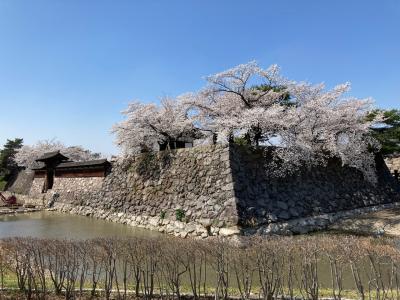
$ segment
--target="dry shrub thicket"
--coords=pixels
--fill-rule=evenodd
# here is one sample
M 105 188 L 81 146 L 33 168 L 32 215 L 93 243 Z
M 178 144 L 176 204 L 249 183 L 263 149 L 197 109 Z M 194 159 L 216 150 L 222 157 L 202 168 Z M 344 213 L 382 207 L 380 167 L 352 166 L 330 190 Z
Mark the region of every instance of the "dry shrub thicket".
M 342 299 L 345 286 L 356 291 L 359 299 L 400 299 L 400 252 L 395 240 L 340 236 L 310 236 L 308 237 L 280 237 L 264 239 L 249 239 L 245 246 L 238 247 L 222 240 L 210 242 L 169 238 L 147 238 L 139 237 L 119 240 L 102 238 L 84 241 L 76 241 L 24 238 L 9 238 L 0 241 L 0 282 L 2 290 L 14 283 L 22 295 L 28 299 L 45 299 L 52 295 L 57 295 L 66 299 L 83 298 L 98 296 L 108 299 L 112 298 L 123 299 L 139 297 L 147 299 L 179 299 L 189 297 L 196 300 L 202 298 L 226 299 L 236 297 L 244 300 L 253 298 L 269 300 L 282 297 L 289 299 L 321 299 L 321 290 L 329 291 L 330 297 L 336 300 Z M 322 283 L 322 271 L 328 274 L 329 279 Z

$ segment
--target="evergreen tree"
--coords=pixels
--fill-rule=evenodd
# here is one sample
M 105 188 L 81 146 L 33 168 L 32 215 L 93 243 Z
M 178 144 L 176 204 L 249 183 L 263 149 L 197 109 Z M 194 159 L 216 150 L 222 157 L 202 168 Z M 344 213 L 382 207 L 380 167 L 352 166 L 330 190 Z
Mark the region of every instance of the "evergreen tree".
M 390 110 L 376 110 L 372 112 L 367 116 L 369 120 L 373 119 L 379 114 L 383 114 L 385 119 L 383 125 L 372 128 L 374 137 L 379 140 L 382 145 L 382 153 L 386 155 L 394 153 L 400 153 L 400 110 L 396 109 L 392 109 Z
M 15 155 L 20 148 L 22 147 L 23 143 L 23 139 L 19 138 L 14 138 L 16 139 L 12 140 L 7 139 L 7 141 L 4 145 L 2 150 L 0 152 L 0 176 L 4 177 L 7 180 L 9 176 L 13 174 L 17 171 L 18 167 L 16 162 L 15 161 Z

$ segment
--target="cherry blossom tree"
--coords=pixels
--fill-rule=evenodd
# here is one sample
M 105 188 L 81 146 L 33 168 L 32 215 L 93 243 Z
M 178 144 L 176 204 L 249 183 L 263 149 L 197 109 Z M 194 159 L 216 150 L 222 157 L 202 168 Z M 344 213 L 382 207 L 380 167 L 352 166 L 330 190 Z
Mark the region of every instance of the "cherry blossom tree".
M 80 146 L 66 146 L 62 143 L 58 141 L 52 140 L 45 140 L 39 141 L 33 145 L 26 145 L 19 149 L 15 157 L 15 160 L 19 166 L 30 168 L 40 167 L 43 164 L 34 161 L 42 155 L 47 152 L 59 151 L 68 158 L 73 161 L 84 161 L 96 159 L 100 157 L 100 153 L 94 153 Z
M 371 99 L 359 99 L 346 96 L 350 88 L 348 83 L 339 85 L 328 91 L 323 84 L 313 85 L 308 83 L 289 80 L 283 77 L 276 64 L 264 70 L 254 62 L 249 62 L 220 73 L 206 77 L 207 84 L 200 92 L 184 94 L 176 99 L 164 100 L 160 106 L 153 104 L 131 103 L 125 113 L 126 119 L 114 127 L 114 131 L 117 135 L 117 142 L 126 152 L 137 152 L 144 148 L 151 148 L 154 144 L 168 142 L 183 136 L 193 136 L 199 132 L 214 141 L 225 143 L 232 142 L 239 137 L 245 140 L 247 144 L 256 147 L 262 146 L 267 153 L 266 168 L 271 174 L 283 176 L 305 166 L 326 165 L 331 158 L 338 158 L 345 165 L 357 168 L 363 172 L 366 178 L 375 181 L 375 154 L 381 146 L 371 137 L 370 128 L 381 120 L 379 116 L 373 120 L 365 118 L 373 105 Z
M 248 143 L 257 146 L 261 142 L 266 142 L 278 132 L 282 123 L 281 117 L 290 104 L 290 98 L 286 86 L 289 83 L 279 75 L 279 68 L 274 65 L 266 70 L 261 69 L 254 61 L 247 64 L 243 64 L 223 72 L 213 75 L 207 77 L 208 84 L 203 90 L 186 100 L 186 104 L 197 113 L 194 117 L 205 128 L 218 135 L 219 141 L 233 141 L 234 136 L 243 135 Z
M 149 104 L 140 103 L 136 101 L 129 104 L 128 108 L 123 112 L 125 119 L 114 126 L 112 131 L 116 134 L 117 138 L 116 143 L 123 149 L 124 153 L 138 153 L 151 150 L 158 145 L 165 145 L 168 147 L 172 143 L 182 138 L 194 138 L 199 137 L 199 132 L 194 125 L 193 121 L 188 114 L 187 107 L 180 98 L 176 99 L 164 98 L 159 106 L 153 103 Z
M 370 130 L 378 118 L 373 122 L 366 121 L 366 116 L 372 108 L 372 100 L 366 99 L 346 98 L 345 94 L 349 91 L 350 85 L 346 84 L 339 85 L 329 91 L 325 91 L 324 85 L 314 86 L 302 83 L 293 83 L 288 85 L 288 89 L 296 104 L 286 109 L 284 118 L 285 124 L 279 132 L 280 145 L 277 149 L 275 157 L 280 161 L 280 165 L 287 166 L 287 170 L 296 170 L 302 166 L 325 165 L 333 157 L 340 158 L 343 165 L 354 167 L 362 171 L 368 180 L 375 181 L 375 154 L 381 148 L 376 140 L 371 137 Z
M 372 121 L 366 121 L 366 115 L 372 108 L 372 101 L 368 99 L 345 98 L 350 86 L 346 83 L 327 91 L 323 84 L 313 85 L 307 83 L 291 81 L 281 76 L 278 67 L 274 65 L 265 70 L 261 68 L 253 61 L 220 73 L 207 77 L 208 85 L 196 95 L 187 100 L 187 104 L 194 108 L 197 113 L 194 117 L 206 128 L 210 128 L 219 136 L 219 140 L 232 141 L 235 136 L 241 136 L 252 146 L 275 144 L 274 153 L 267 161 L 267 168 L 275 175 L 285 175 L 289 172 L 293 172 L 304 166 L 324 165 L 333 157 L 339 157 L 343 164 L 360 169 L 368 179 L 373 180 L 375 168 L 374 157 L 380 146 L 370 135 L 370 128 L 379 118 Z

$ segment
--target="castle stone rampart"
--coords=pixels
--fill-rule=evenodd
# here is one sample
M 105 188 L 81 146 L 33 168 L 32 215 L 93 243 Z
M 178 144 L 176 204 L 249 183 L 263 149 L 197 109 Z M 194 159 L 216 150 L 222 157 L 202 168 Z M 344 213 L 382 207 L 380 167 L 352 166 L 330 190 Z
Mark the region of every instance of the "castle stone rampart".
M 239 146 L 230 146 L 216 145 L 144 154 L 111 162 L 111 169 L 106 177 L 55 178 L 53 188 L 45 194 L 41 193 L 43 185 L 43 178 L 34 178 L 29 196 L 43 202 L 54 201 L 54 209 L 67 212 L 90 216 L 160 231 L 184 237 L 189 236 L 231 235 L 243 232 L 264 234 L 271 225 L 301 219 L 400 201 L 400 189 L 381 158 L 377 157 L 378 184 L 374 185 L 364 179 L 362 173 L 352 168 L 344 167 L 337 161 L 331 161 L 327 167 L 320 167 L 302 171 L 283 178 L 272 178 L 267 175 L 261 154 Z

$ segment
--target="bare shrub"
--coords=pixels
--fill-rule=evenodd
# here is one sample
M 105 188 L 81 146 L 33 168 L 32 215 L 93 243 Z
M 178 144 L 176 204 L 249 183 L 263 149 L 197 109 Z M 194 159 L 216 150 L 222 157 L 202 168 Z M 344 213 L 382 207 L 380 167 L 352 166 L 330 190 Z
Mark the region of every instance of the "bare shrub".
M 390 291 L 391 299 L 400 299 L 400 280 L 399 276 L 400 266 L 400 251 L 398 241 L 391 243 L 391 247 L 387 254 L 390 258 L 390 265 L 391 263 L 390 272 Z
M 7 272 L 9 265 L 7 262 L 8 257 L 7 256 L 8 253 L 7 252 L 5 248 L 5 244 L 4 241 L 0 241 L 0 287 L 2 291 L 4 288 L 4 277 L 6 272 Z
M 92 249 L 91 244 L 86 241 L 80 241 L 79 244 L 79 248 L 78 248 L 80 260 L 79 277 L 79 295 L 82 299 L 84 286 L 89 274 L 90 266 L 90 258 Z
M 284 275 L 283 292 L 288 298 L 292 300 L 296 298 L 295 291 L 301 281 L 299 278 L 300 262 L 301 252 L 296 241 L 295 241 L 293 237 L 281 238 L 275 242 L 279 242 L 281 254 L 284 260 Z
M 33 271 L 33 275 L 32 280 L 34 284 L 34 288 L 37 299 L 45 299 L 47 292 L 47 273 L 46 256 L 45 258 L 46 252 L 46 240 L 31 239 L 27 239 L 28 245 L 27 245 L 32 257 L 31 259 L 31 263 Z
M 66 276 L 66 267 L 65 254 L 66 250 L 65 247 L 66 245 L 64 241 L 58 240 L 49 240 L 46 246 L 47 251 L 46 252 L 47 261 L 47 265 L 50 275 L 51 280 L 56 294 L 59 295 L 62 293 L 62 290 Z
M 269 238 L 258 243 L 257 248 L 257 271 L 258 275 L 259 283 L 261 287 L 261 295 L 263 299 L 270 300 L 277 297 L 282 290 L 284 270 L 284 254 L 279 239 L 275 238 Z
M 230 274 L 229 272 L 230 268 L 230 247 L 227 241 L 221 238 L 216 241 L 210 244 L 208 248 L 208 253 L 209 263 L 214 271 L 216 276 L 215 290 L 214 295 L 215 299 L 222 299 L 226 300 L 229 296 L 228 293 Z
M 329 265 L 331 278 L 332 298 L 336 300 L 342 300 L 343 282 L 343 276 L 344 268 L 348 261 L 347 254 L 351 246 L 351 242 L 346 238 L 334 239 L 331 237 L 322 237 L 321 240 L 322 248 L 329 261 Z
M 126 299 L 127 296 L 128 284 L 131 274 L 131 262 L 129 250 L 130 250 L 130 240 L 120 240 L 116 241 L 118 245 L 116 249 L 116 256 L 119 262 L 120 271 L 115 273 L 115 279 L 117 290 L 119 300 L 120 299 Z M 122 281 L 122 287 L 123 291 L 122 296 L 120 290 L 119 277 Z
M 346 253 L 351 270 L 353 281 L 357 292 L 361 300 L 365 300 L 365 288 L 362 273 L 363 275 L 363 263 L 365 259 L 366 254 L 364 250 L 363 245 L 360 240 L 353 237 L 349 237 L 347 241 L 346 250 L 345 255 Z
M 207 269 L 208 255 L 207 246 L 204 242 L 196 241 L 188 241 L 186 244 L 186 255 L 185 257 L 187 261 L 188 270 L 190 285 L 194 300 L 200 299 L 199 298 L 202 293 L 207 298 Z
M 300 261 L 302 275 L 301 282 L 301 289 L 302 293 L 305 293 L 304 298 L 313 300 L 317 300 L 319 297 L 319 285 L 318 268 L 320 259 L 321 249 L 318 238 L 311 237 L 309 238 L 302 238 L 298 240 L 298 246 L 301 253 L 301 263 Z
M 80 270 L 82 263 L 80 253 L 81 255 L 80 246 L 80 242 L 75 241 L 64 242 L 63 249 L 65 249 L 64 256 L 65 268 L 64 266 L 65 272 L 65 280 L 63 286 L 65 294 L 65 299 L 69 299 L 74 298 L 75 294 L 75 289 L 77 281 L 79 277 Z
M 15 275 L 17 279 L 17 284 L 20 291 L 24 292 L 26 289 L 26 284 L 28 275 L 29 261 L 26 245 L 23 238 L 12 238 L 4 240 L 4 248 L 10 259 L 10 267 Z
M 257 266 L 259 261 L 255 259 L 257 256 L 257 252 L 255 246 L 242 248 L 237 249 L 231 248 L 231 258 L 233 271 L 235 276 L 238 289 L 242 300 L 246 300 L 250 299 L 251 294 L 253 286 L 253 280 L 255 272 L 258 269 L 260 271 L 259 265 Z
M 103 284 L 105 296 L 105 299 L 110 299 L 111 294 L 115 277 L 116 277 L 117 259 L 117 250 L 118 244 L 115 239 L 107 238 L 97 239 L 97 243 L 100 249 L 100 255 L 101 261 L 103 265 Z
M 38 239 L 32 238 L 9 238 L 0 241 L 0 279 L 1 289 L 5 288 L 5 274 L 15 278 L 18 287 L 26 299 L 46 299 L 51 291 L 68 299 L 75 299 L 79 293 L 80 298 L 85 297 L 84 288 L 86 284 L 90 285 L 90 296 L 97 296 L 100 287 L 104 289 L 104 299 L 127 299 L 129 287 L 133 286 L 135 298 L 155 299 L 183 299 L 183 291 L 188 283 L 193 299 L 209 298 L 208 291 L 213 290 L 215 299 L 227 299 L 239 295 L 241 300 L 248 300 L 256 297 L 268 300 L 281 298 L 316 300 L 320 297 L 320 268 L 325 267 L 329 270 L 330 280 L 330 289 L 333 300 L 342 300 L 344 292 L 344 273 L 349 270 L 360 299 L 370 299 L 383 300 L 400 299 L 400 254 L 399 245 L 391 239 L 379 239 L 344 236 L 319 236 L 254 238 L 245 240 L 245 246 L 238 247 L 221 238 L 213 241 L 184 240 L 172 238 L 160 238 L 156 239 L 140 237 L 119 240 L 107 238 L 82 241 Z
M 133 238 L 128 241 L 127 246 L 128 247 L 127 252 L 129 261 L 130 271 L 134 285 L 135 289 L 135 297 L 139 297 L 140 293 L 142 278 L 143 261 L 146 254 L 141 243 L 141 239 Z
M 368 280 L 368 285 L 369 295 L 374 294 L 376 300 L 386 300 L 390 296 L 389 294 L 392 288 L 393 274 L 394 269 L 389 267 L 394 267 L 391 260 L 394 255 L 394 250 L 391 244 L 384 240 L 380 239 L 378 240 L 365 240 L 363 244 L 364 250 L 366 254 L 367 259 L 369 263 L 369 270 L 366 272 Z
M 88 272 L 88 276 L 90 277 L 91 287 L 91 295 L 93 298 L 96 294 L 96 290 L 98 286 L 100 279 L 100 277 L 104 268 L 103 261 L 102 262 L 103 256 L 102 248 L 97 240 L 92 240 L 88 242 L 87 246 L 89 250 L 88 255 L 88 265 L 89 263 Z
M 177 299 L 181 299 L 181 293 L 182 277 L 188 270 L 187 252 L 186 243 L 178 243 L 178 241 L 173 239 L 168 241 L 162 238 L 162 246 L 161 250 L 162 252 L 160 264 L 160 269 L 162 273 L 164 279 L 167 284 L 172 291 L 173 295 L 176 295 Z
M 160 246 L 159 242 L 153 239 L 143 239 L 142 243 L 143 245 L 142 249 L 143 253 L 143 262 L 141 265 L 142 289 L 142 293 L 146 299 L 152 299 L 154 295 L 154 290 L 156 277 L 159 270 L 159 266 L 161 259 L 160 250 Z

